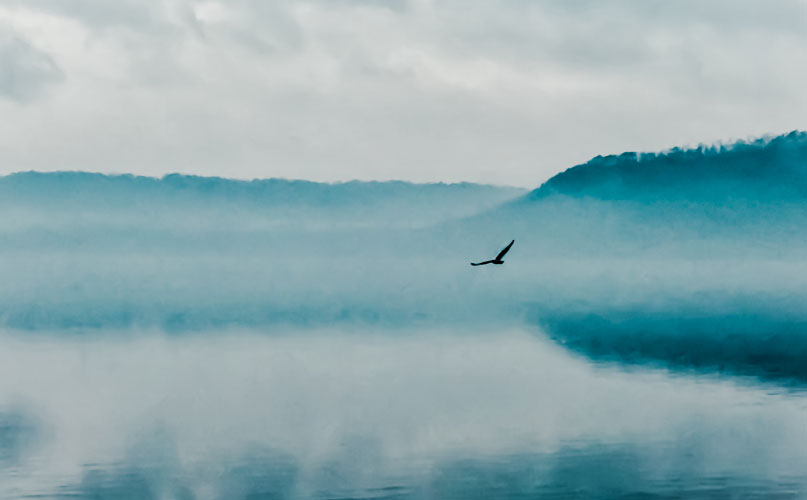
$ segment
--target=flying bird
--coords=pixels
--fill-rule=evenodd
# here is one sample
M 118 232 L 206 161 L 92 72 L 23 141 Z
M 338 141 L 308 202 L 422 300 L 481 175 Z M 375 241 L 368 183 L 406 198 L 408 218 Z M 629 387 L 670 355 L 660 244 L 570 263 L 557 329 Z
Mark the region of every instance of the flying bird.
M 514 245 L 514 240 L 512 240 L 494 259 L 481 262 L 477 263 L 471 263 L 472 266 L 477 266 L 489 264 L 504 264 L 504 261 L 502 259 L 504 256 L 510 249 Z

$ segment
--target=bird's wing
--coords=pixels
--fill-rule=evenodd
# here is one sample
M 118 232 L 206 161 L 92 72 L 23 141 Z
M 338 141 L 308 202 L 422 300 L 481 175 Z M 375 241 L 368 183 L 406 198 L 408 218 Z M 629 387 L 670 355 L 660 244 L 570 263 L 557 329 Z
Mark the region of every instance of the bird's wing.
M 503 257 L 510 249 L 513 245 L 514 244 L 514 240 L 512 240 L 497 256 L 495 260 L 501 260 Z
M 471 263 L 472 266 L 477 266 L 489 264 L 493 262 L 493 260 L 487 260 L 489 261 L 485 261 L 477 263 Z

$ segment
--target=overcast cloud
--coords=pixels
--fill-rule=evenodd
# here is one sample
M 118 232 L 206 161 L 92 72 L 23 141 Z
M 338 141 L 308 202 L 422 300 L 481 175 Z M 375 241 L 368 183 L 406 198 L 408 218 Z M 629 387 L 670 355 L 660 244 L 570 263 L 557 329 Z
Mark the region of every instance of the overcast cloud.
M 154 175 L 177 172 L 245 178 L 280 177 L 320 180 L 399 179 L 422 181 L 473 181 L 535 186 L 558 171 L 597 155 L 633 150 L 656 150 L 807 128 L 807 0 L 746 1 L 742 0 L 489 1 L 477 0 L 231 0 L 0 0 L 0 172 L 74 169 Z
M 61 72 L 50 56 L 32 47 L 7 26 L 0 25 L 0 97 L 21 102 L 27 101 L 36 97 L 48 84 L 60 81 L 62 77 Z

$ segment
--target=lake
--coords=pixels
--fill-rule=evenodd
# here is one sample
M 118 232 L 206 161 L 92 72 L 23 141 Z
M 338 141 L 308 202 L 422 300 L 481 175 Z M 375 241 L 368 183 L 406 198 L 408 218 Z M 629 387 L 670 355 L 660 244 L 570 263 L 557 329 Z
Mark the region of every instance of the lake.
M 595 362 L 557 346 L 536 329 L 458 330 L 443 328 L 386 329 L 382 328 L 227 330 L 168 334 L 161 331 L 3 332 L 0 341 L 0 498 L 256 499 L 261 498 L 461 499 L 476 498 L 670 498 L 685 495 L 696 498 L 799 498 L 807 496 L 807 397 L 796 387 L 782 387 L 750 378 L 717 376 Z

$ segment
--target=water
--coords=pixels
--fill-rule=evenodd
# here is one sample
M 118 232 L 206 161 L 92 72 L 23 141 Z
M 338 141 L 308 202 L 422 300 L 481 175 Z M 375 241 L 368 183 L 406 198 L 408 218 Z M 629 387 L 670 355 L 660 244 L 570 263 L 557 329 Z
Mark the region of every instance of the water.
M 84 335 L 3 332 L 0 346 L 0 498 L 256 499 L 261 498 L 609 498 L 613 497 L 662 498 L 807 498 L 807 397 L 799 390 L 737 377 L 720 378 L 598 364 L 568 352 L 535 333 L 520 330 L 494 331 L 342 329 L 225 331 L 170 336 L 157 331 L 106 332 Z

